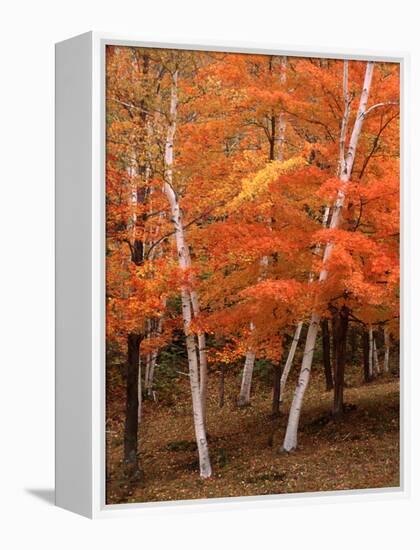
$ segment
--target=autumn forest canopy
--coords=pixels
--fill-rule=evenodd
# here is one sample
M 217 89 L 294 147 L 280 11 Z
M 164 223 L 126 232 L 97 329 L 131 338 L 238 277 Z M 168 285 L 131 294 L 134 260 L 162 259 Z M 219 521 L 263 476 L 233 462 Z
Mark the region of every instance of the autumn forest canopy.
M 106 285 L 107 312 L 107 503 L 393 486 L 399 485 L 399 94 L 399 64 L 377 62 L 108 46 L 106 57 Z

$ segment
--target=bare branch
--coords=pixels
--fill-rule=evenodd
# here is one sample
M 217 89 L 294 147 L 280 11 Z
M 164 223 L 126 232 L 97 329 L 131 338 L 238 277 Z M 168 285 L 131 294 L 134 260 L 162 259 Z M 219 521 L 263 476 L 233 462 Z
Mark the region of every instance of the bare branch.
M 397 101 L 390 101 L 386 102 L 383 102 L 375 104 L 368 109 L 367 109 L 363 115 L 364 118 L 366 118 L 369 113 L 375 109 L 379 108 L 380 107 L 394 105 L 399 105 L 399 102 Z

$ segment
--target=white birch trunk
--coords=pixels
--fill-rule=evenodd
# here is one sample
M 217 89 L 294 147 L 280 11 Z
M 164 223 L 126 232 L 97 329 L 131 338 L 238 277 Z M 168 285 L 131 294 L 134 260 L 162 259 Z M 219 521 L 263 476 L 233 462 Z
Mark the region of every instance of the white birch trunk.
M 317 313 L 313 313 L 311 319 L 308 329 L 301 369 L 298 382 L 295 391 L 289 415 L 287 428 L 283 444 L 283 449 L 288 452 L 294 450 L 297 446 L 297 434 L 301 409 L 305 392 L 310 378 L 310 373 L 318 329 L 320 321 L 320 317 Z
M 389 364 L 390 344 L 390 340 L 389 331 L 388 327 L 384 327 L 384 344 L 385 348 L 384 359 L 384 373 L 388 373 L 389 371 Z
M 202 404 L 203 414 L 204 420 L 206 417 L 207 386 L 207 378 L 208 366 L 207 361 L 206 338 L 203 333 L 198 333 L 197 337 L 198 339 L 198 353 L 199 357 L 200 381 L 200 393 Z M 199 302 L 196 290 L 191 290 L 190 293 L 191 300 L 194 317 L 198 316 L 200 312 Z
M 283 371 L 281 378 L 280 387 L 280 395 L 279 400 L 281 404 L 283 402 L 285 386 L 292 366 L 295 354 L 298 345 L 303 325 L 302 321 L 297 325 L 293 339 Z
M 153 349 L 152 353 L 148 355 L 148 366 L 147 377 L 145 381 L 145 388 L 149 397 L 152 396 L 153 385 L 154 379 L 154 374 L 157 361 L 158 353 L 158 349 Z M 162 317 L 159 317 L 158 324 L 155 333 L 156 335 L 160 335 L 162 331 L 163 321 Z
M 360 136 L 367 107 L 374 66 L 373 62 L 367 62 L 362 92 L 360 96 L 359 106 L 346 154 L 342 156 L 342 147 L 340 143 L 340 178 L 342 185 L 337 195 L 329 227 L 333 229 L 340 227 L 341 217 L 341 211 L 344 204 L 346 185 L 350 178 L 354 162 L 358 141 Z M 290 410 L 287 428 L 283 444 L 283 449 L 288 452 L 297 448 L 297 434 L 304 395 L 309 382 L 313 356 L 320 320 L 320 316 L 317 312 L 313 312 L 308 330 L 302 364 L 299 378 Z M 347 129 L 350 110 L 350 103 L 348 89 L 348 61 L 344 61 L 343 80 L 344 110 L 342 128 Z M 329 242 L 325 249 L 323 259 L 323 267 L 319 276 L 319 282 L 325 281 L 328 275 L 326 265 L 333 249 L 333 243 Z M 342 143 L 345 145 L 345 138 Z
M 149 374 L 147 384 L 147 393 L 149 397 L 151 397 L 153 393 L 153 388 L 154 374 L 157 361 L 158 350 L 154 350 L 151 355 L 150 360 Z
M 372 380 L 374 373 L 374 366 L 373 339 L 373 331 L 372 327 L 369 327 L 369 375 Z
M 206 415 L 207 389 L 207 378 L 208 366 L 207 357 L 206 338 L 204 333 L 198 333 L 197 337 L 198 341 L 199 374 L 200 392 L 204 419 Z M 190 298 L 193 316 L 196 317 L 200 314 L 200 308 L 198 294 L 195 289 L 189 291 Z M 176 99 L 174 104 L 171 103 L 171 109 L 174 108 L 174 113 L 171 112 L 171 116 L 175 115 L 175 120 L 173 130 L 173 135 L 170 137 L 171 145 L 167 145 L 168 154 L 170 155 L 170 162 L 173 163 L 173 140 L 176 128 L 176 121 L 177 99 Z M 188 245 L 185 250 L 185 262 L 187 267 L 191 267 L 191 259 Z M 170 176 L 172 181 L 172 165 L 171 163 Z M 177 76 L 175 76 L 175 89 L 177 85 L 176 83 Z M 168 182 L 168 176 L 166 178 Z
M 246 354 L 242 377 L 240 392 L 238 400 L 238 405 L 242 407 L 250 404 L 250 399 L 252 378 L 255 361 L 255 352 L 251 349 L 249 349 Z M 253 323 L 250 323 L 250 327 L 251 331 L 255 329 Z
M 292 343 L 282 375 L 281 379 L 280 392 L 280 396 L 279 400 L 281 404 L 282 403 L 284 395 L 285 386 L 291 369 L 303 326 L 303 322 L 299 322 L 296 328 Z M 329 215 L 330 209 L 329 207 L 325 207 L 322 222 L 322 227 L 325 228 L 327 224 Z M 319 255 L 321 250 L 321 246 L 318 242 L 315 249 L 315 255 Z M 314 273 L 310 273 L 309 278 L 309 283 L 312 283 L 314 279 Z
M 194 427 L 199 457 L 200 476 L 206 478 L 210 477 L 212 472 L 209 455 L 201 400 L 199 378 L 196 343 L 195 337 L 190 328 L 193 315 L 189 289 L 184 285 L 181 290 L 182 314 L 186 340 L 193 410 Z M 165 149 L 165 173 L 164 192 L 170 205 L 178 257 L 178 262 L 181 269 L 186 270 L 190 265 L 190 258 L 183 225 L 182 214 L 176 193 L 173 187 L 173 150 L 176 127 L 177 107 L 177 70 L 172 77 L 170 112 L 170 123 L 168 128 Z
M 203 479 L 210 477 L 212 472 L 211 467 L 204 421 L 201 401 L 199 379 L 196 343 L 195 335 L 190 332 L 190 326 L 192 319 L 192 315 L 188 290 L 184 288 L 181 292 L 181 296 L 184 325 L 184 331 L 186 335 L 186 339 L 190 382 L 192 398 L 194 426 L 196 440 L 199 458 L 200 475 Z
M 255 351 L 251 348 L 249 348 L 245 356 L 245 361 L 242 376 L 241 387 L 238 400 L 238 407 L 247 406 L 250 404 L 250 400 L 252 380 L 253 373 L 256 355 Z M 266 275 L 266 271 L 269 260 L 268 256 L 263 256 L 260 262 L 261 268 L 261 272 L 258 281 L 261 281 Z M 251 334 L 255 329 L 255 324 L 251 321 L 249 326 Z
M 130 165 L 127 170 L 130 181 L 130 216 L 128 221 L 129 239 L 132 245 L 134 244 L 136 236 L 137 216 L 137 206 L 138 198 L 136 177 L 137 173 L 136 169 L 132 160 L 130 160 Z

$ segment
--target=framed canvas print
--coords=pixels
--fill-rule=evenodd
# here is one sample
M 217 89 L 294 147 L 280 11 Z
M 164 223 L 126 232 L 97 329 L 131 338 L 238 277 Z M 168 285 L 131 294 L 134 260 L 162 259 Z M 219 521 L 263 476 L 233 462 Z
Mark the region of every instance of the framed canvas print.
M 402 184 L 401 114 L 404 103 L 405 57 L 329 52 L 309 52 L 291 48 L 146 43 L 89 33 L 56 45 L 56 239 L 57 247 L 56 486 L 57 504 L 92 518 L 158 504 L 237 503 L 300 495 L 333 495 L 404 491 L 404 357 L 400 279 L 400 203 Z

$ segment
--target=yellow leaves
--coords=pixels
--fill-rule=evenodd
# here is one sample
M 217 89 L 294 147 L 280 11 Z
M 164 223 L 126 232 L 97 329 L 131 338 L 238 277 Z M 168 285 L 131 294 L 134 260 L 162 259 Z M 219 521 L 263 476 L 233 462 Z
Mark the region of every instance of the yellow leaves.
M 267 191 L 270 184 L 282 175 L 292 172 L 304 166 L 307 162 L 301 157 L 297 157 L 282 161 L 272 161 L 259 171 L 253 176 L 242 180 L 242 188 L 238 195 L 232 200 L 228 206 L 228 210 L 233 210 L 239 207 L 241 203 L 254 200 L 260 195 Z

